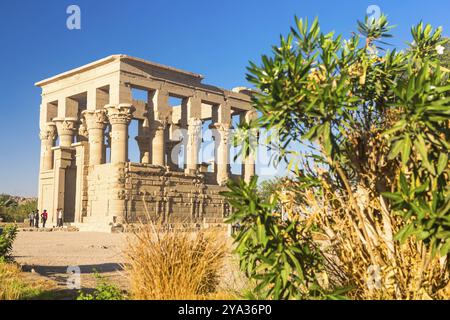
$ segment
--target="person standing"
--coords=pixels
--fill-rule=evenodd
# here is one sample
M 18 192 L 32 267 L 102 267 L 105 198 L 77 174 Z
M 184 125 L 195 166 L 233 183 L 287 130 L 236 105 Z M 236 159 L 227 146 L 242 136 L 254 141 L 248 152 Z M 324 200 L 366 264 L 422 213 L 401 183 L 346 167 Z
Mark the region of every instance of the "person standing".
M 57 211 L 57 222 L 58 220 L 57 226 L 59 227 L 63 227 L 63 212 L 62 208 L 59 208 Z
M 34 223 L 35 211 L 31 211 L 29 215 L 29 226 L 32 227 L 34 226 Z
M 44 210 L 41 215 L 42 222 L 43 226 L 44 229 L 45 227 L 45 226 L 48 216 L 48 214 L 46 210 Z
M 39 228 L 39 212 L 37 209 L 34 214 L 34 220 L 33 218 L 35 228 Z

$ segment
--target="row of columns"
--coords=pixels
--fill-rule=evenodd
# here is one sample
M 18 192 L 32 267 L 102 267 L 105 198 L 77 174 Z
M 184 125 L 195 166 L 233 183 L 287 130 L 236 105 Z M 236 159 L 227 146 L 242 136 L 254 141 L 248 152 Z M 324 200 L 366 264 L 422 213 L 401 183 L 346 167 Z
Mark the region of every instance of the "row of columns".
M 89 144 L 89 165 L 97 165 L 105 162 L 104 134 L 107 124 L 111 124 L 110 138 L 111 146 L 111 163 L 128 162 L 128 128 L 135 108 L 130 104 L 120 104 L 118 105 L 106 105 L 104 109 L 83 111 L 82 114 Z M 165 102 L 168 108 L 167 95 L 156 94 L 153 109 L 153 118 L 143 125 L 143 133 L 136 137 L 141 151 L 142 162 L 165 166 L 166 142 L 165 130 L 168 123 L 167 110 L 163 108 Z M 56 136 L 59 136 L 60 148 L 71 147 L 78 130 L 78 125 L 80 121 L 76 118 L 54 118 L 52 122 L 47 123 L 41 131 L 41 148 L 42 170 L 51 170 L 53 166 L 53 149 Z M 231 126 L 231 110 L 225 103 L 219 106 L 214 116 L 217 122 L 213 124 L 219 135 L 216 144 L 217 182 L 222 185 L 228 180 L 230 172 L 229 165 L 229 133 Z M 188 140 L 186 146 L 186 173 L 195 173 L 198 167 L 198 156 L 201 143 L 201 100 L 195 97 L 189 97 L 185 105 L 187 117 Z M 244 157 L 244 177 L 247 182 L 255 173 L 255 156 L 251 153 Z M 245 121 L 250 121 L 257 116 L 255 111 L 248 111 L 245 116 Z

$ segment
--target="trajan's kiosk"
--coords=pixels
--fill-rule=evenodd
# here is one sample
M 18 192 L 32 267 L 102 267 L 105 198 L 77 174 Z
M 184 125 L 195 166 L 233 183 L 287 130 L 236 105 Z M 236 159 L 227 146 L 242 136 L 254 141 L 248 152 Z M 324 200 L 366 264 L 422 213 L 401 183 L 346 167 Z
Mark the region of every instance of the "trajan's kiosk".
M 172 68 L 125 55 L 114 55 L 36 83 L 42 90 L 42 102 L 40 108 L 40 135 L 41 143 L 38 208 L 49 212 L 49 225 L 55 225 L 57 207 L 64 210 L 64 221 L 78 226 L 82 230 L 110 231 L 113 227 L 135 222 L 147 212 L 165 221 L 185 221 L 205 224 L 221 222 L 230 209 L 220 194 L 227 180 L 238 178 L 230 173 L 230 130 L 233 117 L 238 116 L 241 121 L 249 121 L 257 115 L 250 105 L 250 90 L 243 88 L 236 88 L 230 91 L 202 83 L 201 75 Z M 199 154 L 202 141 L 202 126 L 209 123 L 214 135 L 214 160 L 209 165 L 200 161 Z M 241 174 L 247 181 L 255 172 L 254 156 L 247 155 L 243 160 Z M 128 154 L 129 139 L 136 139 L 140 155 L 139 163 L 130 162 Z M 129 125 L 132 120 L 138 121 L 137 137 L 129 137 Z M 145 99 L 134 98 L 133 89 L 144 93 Z M 179 105 L 170 105 L 171 97 L 179 101 Z M 178 162 L 181 154 L 184 163 Z

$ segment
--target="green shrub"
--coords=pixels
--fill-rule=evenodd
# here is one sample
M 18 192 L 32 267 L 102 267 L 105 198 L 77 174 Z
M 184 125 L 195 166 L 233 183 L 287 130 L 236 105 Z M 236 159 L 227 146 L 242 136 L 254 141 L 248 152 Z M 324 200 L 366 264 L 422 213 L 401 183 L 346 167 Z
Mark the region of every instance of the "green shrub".
M 235 239 L 238 244 L 236 251 L 241 257 L 240 266 L 249 278 L 257 280 L 258 284 L 255 289 L 257 295 L 264 299 L 270 298 L 277 299 L 316 297 L 323 295 L 324 293 L 317 280 L 317 274 L 321 271 L 322 257 L 312 241 L 311 233 L 296 220 L 284 221 L 281 215 L 275 210 L 276 202 L 259 196 L 257 190 L 257 178 L 253 177 L 249 184 L 232 182 L 228 184 L 230 191 L 223 193 L 235 210 L 227 223 L 239 223 L 240 227 Z
M 13 243 L 16 237 L 17 233 L 17 226 L 13 225 L 9 225 L 5 228 L 4 228 L 0 235 L 0 258 L 6 259 L 9 258 L 10 253 L 12 250 Z

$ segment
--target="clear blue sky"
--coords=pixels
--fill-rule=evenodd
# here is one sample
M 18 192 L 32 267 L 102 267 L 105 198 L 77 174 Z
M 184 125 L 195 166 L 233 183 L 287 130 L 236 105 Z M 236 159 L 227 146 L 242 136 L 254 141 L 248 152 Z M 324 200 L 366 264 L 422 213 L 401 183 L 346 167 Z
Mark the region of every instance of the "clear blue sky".
M 37 81 L 112 54 L 124 53 L 205 75 L 205 82 L 227 88 L 245 84 L 245 69 L 249 60 L 258 61 L 261 54 L 269 52 L 271 45 L 277 43 L 279 34 L 287 32 L 295 14 L 300 17 L 319 17 L 323 31 L 333 30 L 346 36 L 356 29 L 356 19 L 363 19 L 368 5 L 378 5 L 397 27 L 393 32 L 396 37 L 393 43 L 401 47 L 409 38 L 409 28 L 420 20 L 443 26 L 445 34 L 450 35 L 450 1 L 396 0 L 347 1 L 299 0 L 228 0 L 224 1 L 210 0 L 155 0 L 103 1 L 81 0 L 67 1 L 63 0 L 31 1 L 2 1 L 0 12 L 0 64 L 0 140 L 2 151 L 0 158 L 0 192 L 29 196 L 36 195 L 40 147 L 38 129 L 40 90 L 32 85 Z M 66 9 L 71 3 L 81 7 L 82 29 L 69 31 L 66 27 Z

